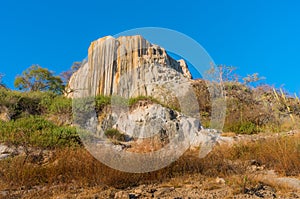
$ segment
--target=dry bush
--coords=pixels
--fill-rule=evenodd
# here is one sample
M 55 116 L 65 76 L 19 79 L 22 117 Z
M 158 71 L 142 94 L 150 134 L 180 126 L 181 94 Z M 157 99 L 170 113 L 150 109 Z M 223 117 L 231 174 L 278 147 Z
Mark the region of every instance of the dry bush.
M 207 86 L 207 82 L 205 80 L 199 79 L 192 82 L 193 90 L 197 99 L 199 105 L 200 117 L 201 122 L 203 126 L 208 127 L 209 127 L 209 125 L 211 114 L 211 105 L 210 94 Z
M 221 166 L 215 166 L 218 165 L 222 165 L 222 161 L 219 157 L 213 158 L 212 156 L 208 159 L 204 161 L 193 155 L 186 154 L 177 161 L 162 170 L 141 174 L 132 174 L 119 171 L 109 168 L 94 158 L 85 150 L 81 148 L 75 149 L 64 149 L 58 150 L 48 163 L 44 165 L 34 164 L 28 161 L 24 163 L 24 158 L 26 157 L 21 156 L 5 160 L 1 162 L 0 169 L 1 180 L 13 187 L 18 187 L 22 186 L 29 187 L 40 184 L 74 183 L 83 186 L 92 186 L 100 184 L 105 184 L 119 188 L 137 185 L 143 183 L 152 183 L 156 181 L 162 181 L 166 179 L 188 173 L 199 172 L 203 172 L 213 176 L 214 169 L 217 168 L 218 172 L 222 171 Z M 215 162 L 216 165 L 212 166 Z
M 251 134 L 261 132 L 276 132 L 287 131 L 299 128 L 300 112 L 300 101 L 295 97 L 290 97 L 281 90 L 274 92 L 274 88 L 268 85 L 261 85 L 255 88 L 253 88 L 238 82 L 228 81 L 223 82 L 224 91 L 226 94 L 226 107 L 227 111 L 223 131 L 228 132 L 233 132 L 243 134 Z M 201 122 L 204 127 L 210 127 L 211 107 L 211 97 L 207 85 L 209 83 L 204 80 L 194 80 L 192 85 L 198 101 Z
M 35 185 L 47 185 L 71 183 L 81 186 L 86 187 L 102 184 L 112 186 L 118 188 L 123 188 L 131 186 L 135 186 L 141 184 L 146 184 L 158 182 L 162 182 L 167 179 L 184 175 L 190 173 L 198 173 L 214 177 L 228 175 L 232 173 L 239 173 L 237 168 L 227 164 L 223 157 L 216 152 L 203 159 L 199 159 L 194 151 L 189 151 L 179 159 L 169 166 L 158 171 L 140 174 L 134 174 L 118 171 L 108 167 L 97 160 L 89 154 L 89 152 L 82 148 L 66 148 L 64 149 L 59 149 L 49 161 L 48 163 L 43 165 L 33 163 L 29 161 L 25 161 L 23 156 L 12 158 L 2 161 L 0 167 L 0 172 L 1 180 L 6 184 L 10 184 L 11 187 L 17 187 L 24 186 L 29 188 Z
M 118 171 L 108 167 L 97 160 L 92 156 L 84 148 L 70 148 L 58 149 L 47 163 L 39 164 L 28 161 L 24 161 L 24 156 L 19 156 L 1 161 L 0 168 L 0 184 L 6 184 L 11 188 L 15 188 L 23 186 L 29 188 L 35 185 L 75 184 L 77 186 L 86 187 L 90 187 L 98 185 L 106 185 L 118 188 L 123 188 L 145 184 L 151 184 L 165 181 L 168 179 L 181 176 L 188 174 L 200 174 L 206 177 L 222 177 L 229 179 L 233 176 L 244 176 L 246 173 L 246 169 L 249 164 L 249 160 L 255 160 L 270 169 L 274 169 L 279 172 L 286 175 L 300 175 L 300 141 L 299 137 L 283 137 L 251 143 L 239 144 L 232 146 L 217 146 L 209 155 L 202 159 L 198 159 L 198 151 L 188 151 L 179 159 L 167 167 L 157 171 L 140 174 L 134 174 Z M 235 183 L 236 186 L 242 183 Z
M 250 143 L 240 144 L 234 146 L 228 149 L 224 156 L 226 158 L 232 160 L 257 160 L 260 164 L 265 165 L 270 169 L 273 169 L 278 172 L 288 176 L 292 175 L 296 176 L 300 174 L 300 136 L 295 137 L 284 137 L 272 138 L 268 140 L 262 140 Z

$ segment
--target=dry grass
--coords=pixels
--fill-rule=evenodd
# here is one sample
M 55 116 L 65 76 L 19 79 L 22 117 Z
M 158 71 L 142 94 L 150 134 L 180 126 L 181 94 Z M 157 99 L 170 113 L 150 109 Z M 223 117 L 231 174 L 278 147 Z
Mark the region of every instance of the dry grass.
M 108 167 L 103 164 L 90 155 L 85 149 L 79 148 L 74 149 L 61 149 L 55 152 L 55 154 L 47 164 L 43 165 L 38 164 L 27 161 L 24 164 L 24 156 L 20 156 L 2 161 L 0 167 L 0 173 L 1 179 L 4 184 L 9 184 L 11 188 L 15 188 L 24 186 L 29 188 L 35 185 L 46 185 L 70 183 L 74 183 L 81 186 L 88 187 L 102 184 L 112 186 L 118 188 L 123 188 L 131 186 L 135 186 L 141 184 L 146 184 L 158 182 L 163 182 L 164 180 L 190 173 L 202 173 L 209 176 L 216 176 L 222 173 L 225 174 L 237 173 L 237 169 L 231 166 L 226 164 L 222 157 L 216 154 L 212 154 L 204 159 L 198 159 L 193 152 L 189 151 L 178 160 L 166 168 L 153 172 L 141 174 L 135 174 L 127 173 L 115 170 Z
M 28 160 L 24 162 L 25 157 L 21 156 L 16 157 L 2 161 L 0 165 L 0 189 L 12 189 L 20 187 L 31 188 L 32 186 L 39 185 L 45 186 L 49 185 L 74 184 L 81 187 L 91 187 L 99 185 L 106 185 L 117 188 L 123 188 L 135 186 L 142 184 L 151 184 L 165 181 L 169 179 L 174 178 L 188 174 L 199 174 L 208 177 L 222 177 L 229 180 L 228 184 L 239 190 L 244 186 L 244 177 L 246 173 L 247 162 L 254 159 L 261 164 L 266 165 L 268 169 L 273 169 L 285 175 L 300 175 L 300 137 L 282 137 L 255 143 L 248 143 L 231 146 L 218 146 L 206 157 L 202 159 L 197 158 L 197 151 L 188 151 L 178 160 L 169 166 L 158 171 L 141 174 L 132 174 L 119 171 L 109 168 L 94 158 L 83 148 L 66 148 L 57 150 L 47 163 L 43 164 L 32 162 Z M 256 181 L 248 179 L 247 183 Z
M 282 174 L 282 175 L 291 176 L 291 175 L 296 176 L 300 174 L 300 135 L 297 136 L 272 138 L 268 140 L 262 140 L 255 142 L 236 145 L 228 149 L 224 156 L 226 158 L 233 160 L 255 160 L 261 164 L 267 166 L 267 168 L 272 169 Z

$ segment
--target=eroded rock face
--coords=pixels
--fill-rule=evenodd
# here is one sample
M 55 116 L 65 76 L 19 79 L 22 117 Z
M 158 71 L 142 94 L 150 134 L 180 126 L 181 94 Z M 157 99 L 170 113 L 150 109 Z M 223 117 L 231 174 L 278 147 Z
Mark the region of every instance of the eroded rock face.
M 111 128 L 116 129 L 121 133 L 127 135 L 135 141 L 128 142 L 131 146 L 128 151 L 140 153 L 155 151 L 168 145 L 175 148 L 169 151 L 171 155 L 177 146 L 184 143 L 189 147 L 197 147 L 201 146 L 199 157 L 203 158 L 209 153 L 217 142 L 222 142 L 222 139 L 220 139 L 219 132 L 208 129 L 204 129 L 201 125 L 200 120 L 195 118 L 186 116 L 179 112 L 155 103 L 150 103 L 146 101 L 141 101 L 136 105 L 130 109 L 114 110 L 99 122 L 98 127 L 98 132 L 104 131 Z
M 83 141 L 93 155 L 113 168 L 128 172 L 147 172 L 162 168 L 181 156 L 190 146 L 201 147 L 200 157 L 204 157 L 212 148 L 219 134 L 214 134 L 208 131 L 203 131 L 199 118 L 199 106 L 191 81 L 192 77 L 184 60 L 177 61 L 170 57 L 164 49 L 149 42 L 140 36 L 130 36 L 115 38 L 108 36 L 93 42 L 89 48 L 87 61 L 71 78 L 69 83 L 70 97 L 75 98 L 84 98 L 73 102 L 78 102 L 73 108 L 76 123 L 89 132 L 89 136 L 84 136 Z M 126 106 L 119 103 L 118 99 L 128 98 L 138 96 L 152 96 L 155 100 L 150 103 L 145 103 L 140 106 L 131 105 Z M 100 112 L 95 111 L 91 102 L 96 95 L 112 96 L 110 105 Z M 109 141 L 105 135 L 111 129 L 130 138 L 120 145 Z M 91 104 L 91 106 L 82 106 L 81 101 L 86 104 Z
M 160 134 L 160 136 L 173 137 L 177 135 L 180 135 L 179 131 L 191 132 L 195 133 L 201 129 L 200 121 L 194 118 L 190 118 L 185 116 L 178 112 L 158 104 L 147 104 L 135 108 L 134 110 L 122 112 L 117 118 L 116 123 L 113 127 L 119 130 L 120 132 L 125 133 L 133 137 L 145 138 L 149 138 L 155 136 L 156 134 Z
M 156 45 L 150 43 L 142 37 L 137 35 L 138 36 L 125 36 L 117 38 L 117 39 L 110 36 L 104 37 L 92 42 L 88 51 L 88 61 L 71 77 L 68 88 L 70 92 L 69 97 L 80 97 L 100 95 L 111 95 L 115 94 L 125 97 L 143 95 L 152 95 L 153 93 L 157 93 L 157 84 L 162 84 L 168 82 L 184 82 L 184 79 L 189 79 L 192 77 L 184 60 L 177 61 L 170 57 L 164 49 Z

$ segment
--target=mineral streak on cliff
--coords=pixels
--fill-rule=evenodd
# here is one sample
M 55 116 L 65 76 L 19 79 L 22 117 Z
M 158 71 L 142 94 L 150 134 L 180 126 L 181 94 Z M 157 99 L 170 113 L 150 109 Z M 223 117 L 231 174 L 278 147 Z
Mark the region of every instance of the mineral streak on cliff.
M 111 95 L 115 94 L 125 97 L 141 95 L 152 95 L 153 93 L 157 93 L 158 84 L 174 81 L 178 82 L 182 79 L 191 79 L 192 77 L 184 60 L 176 61 L 167 54 L 166 50 L 157 45 L 152 44 L 143 38 L 142 36 L 137 35 L 135 36 L 123 36 L 116 39 L 111 36 L 104 37 L 92 42 L 88 50 L 88 62 L 83 65 L 71 78 L 68 87 L 70 92 L 69 97 L 80 97 L 100 95 Z

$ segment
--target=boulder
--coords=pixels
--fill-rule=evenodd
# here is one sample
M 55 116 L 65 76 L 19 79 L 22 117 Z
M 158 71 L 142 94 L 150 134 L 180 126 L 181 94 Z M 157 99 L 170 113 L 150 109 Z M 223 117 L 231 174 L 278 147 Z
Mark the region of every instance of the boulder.
M 129 136 L 131 138 L 129 144 L 130 146 L 126 150 L 134 152 L 146 152 L 155 151 L 167 145 L 171 146 L 172 145 L 176 146 L 178 143 L 185 142 L 189 147 L 198 149 L 201 146 L 199 157 L 203 158 L 211 151 L 215 144 L 222 141 L 220 137 L 220 132 L 212 129 L 204 129 L 201 124 L 200 120 L 193 117 L 186 116 L 180 112 L 158 104 L 149 102 L 141 102 L 129 109 L 120 110 L 120 109 L 113 110 L 104 118 L 99 119 L 98 129 L 97 132 L 102 132 L 111 128 L 118 130 L 122 134 Z

